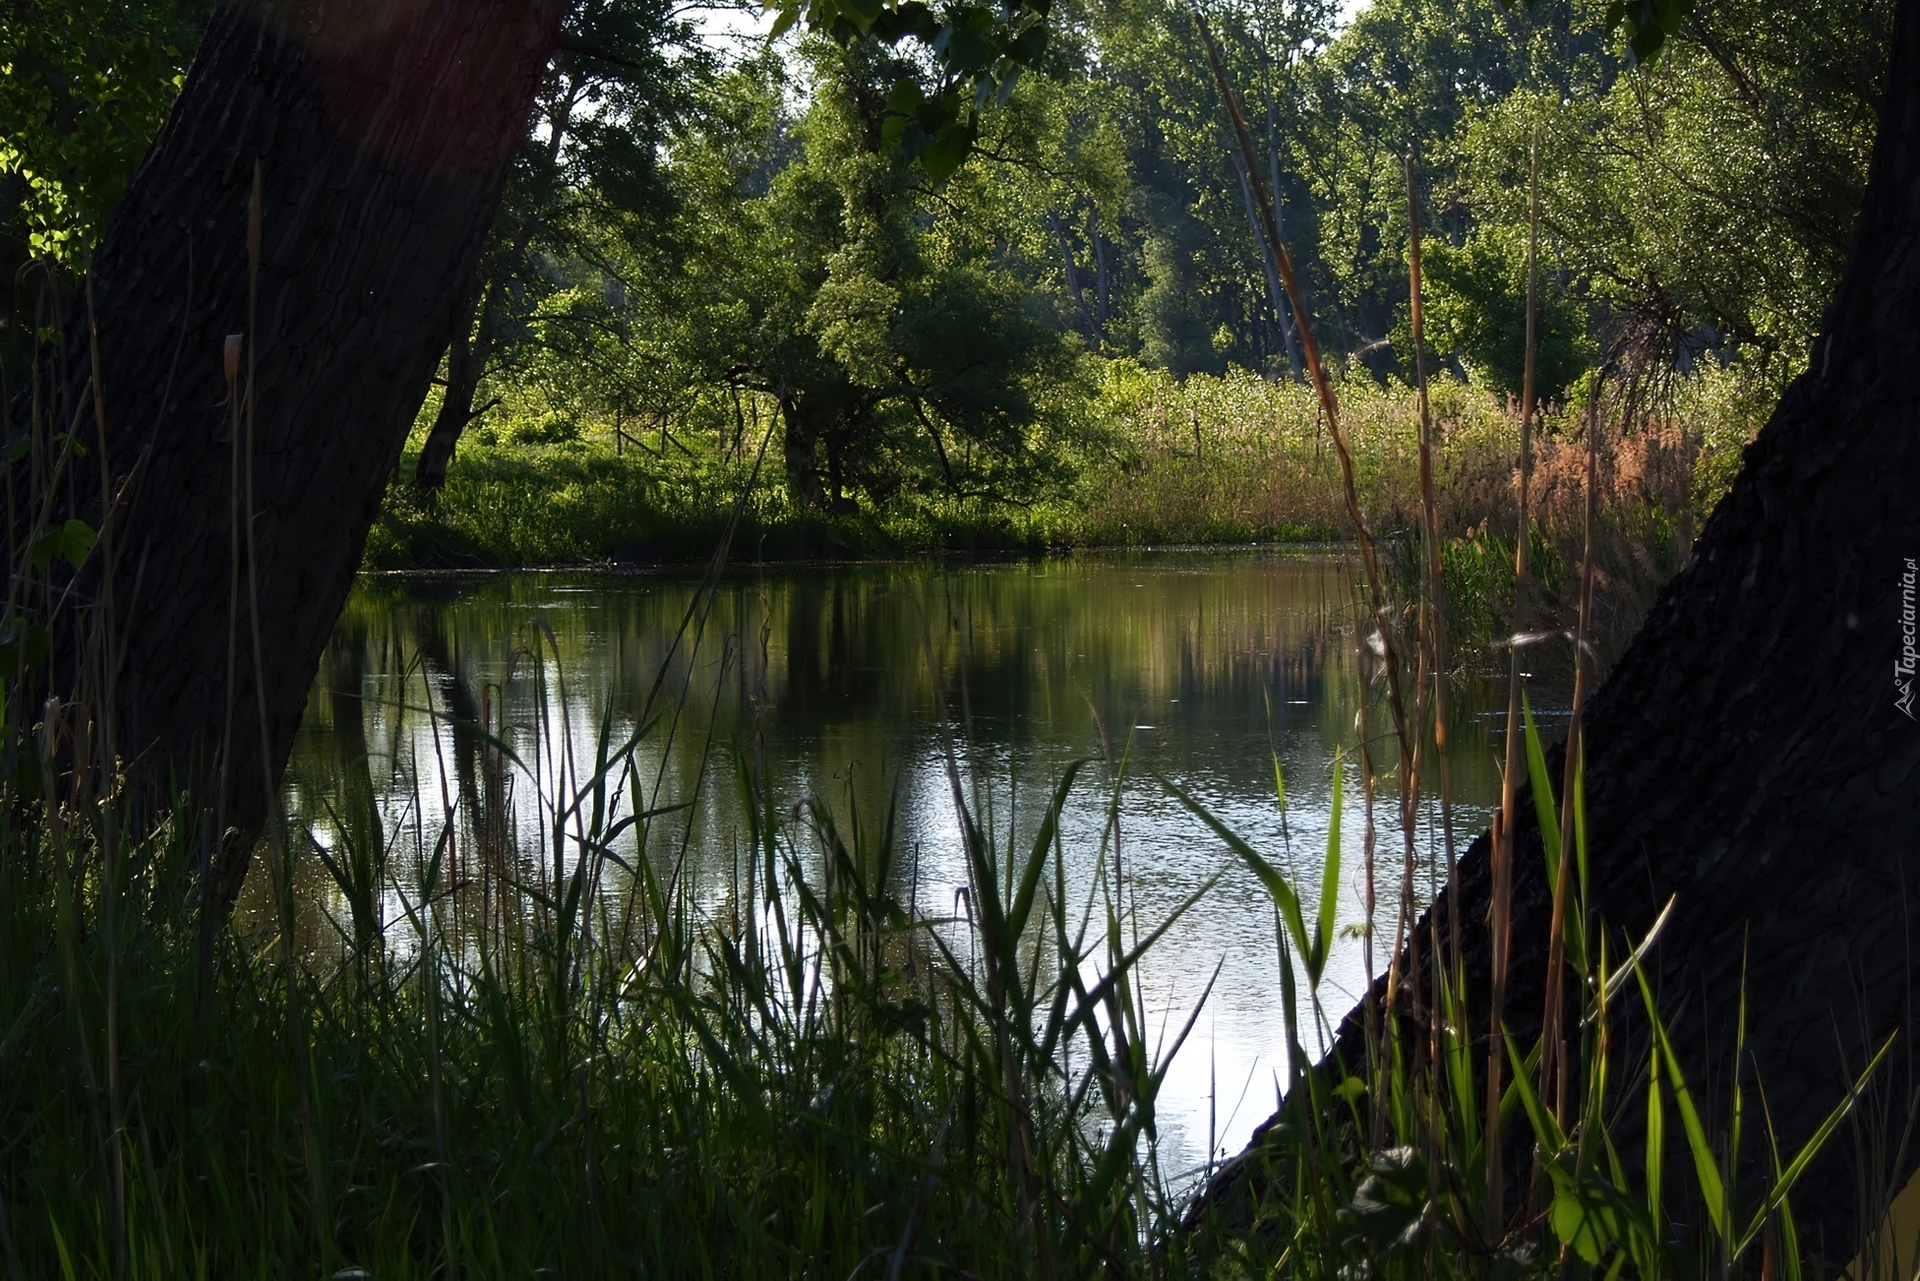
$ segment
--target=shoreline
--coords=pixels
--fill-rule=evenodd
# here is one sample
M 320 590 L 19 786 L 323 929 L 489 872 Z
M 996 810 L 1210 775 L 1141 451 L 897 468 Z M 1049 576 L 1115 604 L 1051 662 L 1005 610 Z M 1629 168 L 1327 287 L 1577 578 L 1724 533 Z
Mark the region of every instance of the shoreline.
M 1304 556 L 1353 550 L 1358 545 L 1350 541 L 1287 540 L 1266 542 L 1122 544 L 1051 548 L 1043 551 L 1012 549 L 945 549 L 898 555 L 763 558 L 752 560 L 729 559 L 723 573 L 750 570 L 811 570 L 867 566 L 963 563 L 991 564 L 1070 559 L 1083 556 L 1114 557 L 1133 555 L 1218 554 L 1273 552 L 1297 552 Z M 417 566 L 388 569 L 360 569 L 355 578 L 389 580 L 479 578 L 510 574 L 594 574 L 612 577 L 677 576 L 702 570 L 710 557 L 647 561 L 610 559 L 566 563 L 460 567 Z

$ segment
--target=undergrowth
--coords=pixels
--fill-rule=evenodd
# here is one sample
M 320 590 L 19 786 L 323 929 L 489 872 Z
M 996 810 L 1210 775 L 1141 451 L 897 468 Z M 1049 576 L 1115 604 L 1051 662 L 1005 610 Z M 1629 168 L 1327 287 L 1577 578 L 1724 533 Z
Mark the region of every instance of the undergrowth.
M 773 441 L 741 518 L 735 557 L 771 561 L 976 552 L 1035 554 L 1072 548 L 1333 541 L 1347 536 L 1338 464 L 1309 388 L 1250 375 L 1173 377 L 1123 361 L 1110 361 L 1093 392 L 1069 429 L 1050 432 L 1049 482 L 1020 500 L 951 493 L 932 483 L 830 513 L 797 505 L 778 469 L 778 440 Z M 501 409 L 502 422 L 470 428 L 436 501 L 415 494 L 408 455 L 368 543 L 364 564 L 373 569 L 516 567 L 596 564 L 646 565 L 701 559 L 713 546 L 754 466 L 752 450 L 724 431 L 616 435 L 611 424 L 517 420 Z M 1650 420 L 1625 433 L 1611 427 L 1602 454 L 1597 640 L 1604 653 L 1623 645 L 1658 588 L 1684 560 L 1694 533 L 1721 495 L 1758 420 L 1730 374 L 1695 376 Z M 1467 383 L 1437 383 L 1433 395 L 1437 450 L 1435 478 L 1454 634 L 1465 643 L 1490 641 L 1508 632 L 1514 544 L 1505 527 L 1514 498 L 1514 406 Z M 1343 417 L 1352 439 L 1358 497 L 1376 530 L 1412 532 L 1419 509 L 1414 399 L 1409 390 L 1356 377 L 1342 386 Z M 1550 619 L 1571 619 L 1577 594 L 1570 567 L 1580 562 L 1583 416 L 1577 406 L 1545 416 L 1536 470 L 1537 556 Z

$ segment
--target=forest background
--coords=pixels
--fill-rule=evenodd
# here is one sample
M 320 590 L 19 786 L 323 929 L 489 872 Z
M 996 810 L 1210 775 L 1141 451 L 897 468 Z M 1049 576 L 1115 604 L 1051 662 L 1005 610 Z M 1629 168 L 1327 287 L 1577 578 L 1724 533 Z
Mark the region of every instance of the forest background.
M 768 557 L 1329 538 L 1340 529 L 1334 456 L 1301 373 L 1292 317 L 1252 220 L 1253 196 L 1186 7 L 1170 0 L 1070 0 L 1033 71 L 970 113 L 970 159 L 903 145 L 942 90 L 934 63 L 878 41 L 739 37 L 749 11 L 642 0 L 576 0 L 463 316 L 365 554 L 370 569 L 660 561 L 704 554 L 754 474 L 737 555 Z M 1653 65 L 1637 66 L 1595 0 L 1506 7 L 1497 0 L 1377 0 L 1348 17 L 1326 0 L 1236 0 L 1210 9 L 1352 419 L 1363 500 L 1383 529 L 1409 526 L 1415 489 L 1407 278 L 1409 153 L 1427 242 L 1427 331 L 1442 441 L 1440 489 L 1454 595 L 1496 616 L 1511 543 L 1488 524 L 1511 505 L 1514 401 L 1521 386 L 1530 151 L 1538 138 L 1541 236 L 1542 562 L 1549 593 L 1573 557 L 1554 554 L 1578 524 L 1577 444 L 1600 364 L 1630 372 L 1610 401 L 1602 593 L 1630 617 L 1677 564 L 1780 390 L 1801 369 L 1845 260 L 1866 171 L 1893 7 L 1884 0 L 1699 3 Z M 173 98 L 209 7 L 205 0 L 35 2 L 0 15 L 10 65 L 0 85 L 0 221 L 5 374 L 20 385 L 34 259 L 77 273 Z

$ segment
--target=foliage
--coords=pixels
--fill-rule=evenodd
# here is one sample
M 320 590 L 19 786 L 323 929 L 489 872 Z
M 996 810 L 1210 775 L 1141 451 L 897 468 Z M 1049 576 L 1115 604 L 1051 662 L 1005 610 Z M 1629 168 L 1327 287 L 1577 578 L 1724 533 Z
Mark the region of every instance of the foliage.
M 54 268 L 44 278 L 69 297 L 73 273 L 86 265 L 107 218 L 172 105 L 212 4 L 209 0 L 19 0 L 0 7 L 0 371 L 10 380 L 21 372 L 33 326 L 57 323 L 58 304 L 47 290 L 53 314 L 34 314 L 24 282 L 27 264 L 38 259 Z
M 1333 540 L 1343 529 L 1337 462 L 1308 389 L 1241 371 L 1176 380 L 1164 371 L 1117 359 L 1098 367 L 1099 383 L 1045 407 L 1059 468 L 1049 486 L 1018 506 L 991 494 L 954 495 L 938 485 L 857 502 L 838 514 L 807 507 L 779 482 L 771 449 L 752 488 L 757 445 L 780 412 L 773 396 L 711 389 L 650 424 L 574 418 L 533 393 L 509 400 L 456 461 L 437 504 L 426 506 L 396 485 L 369 540 L 365 565 L 380 569 L 693 561 L 707 555 L 741 493 L 748 494 L 735 547 L 757 561 L 827 556 Z M 1764 386 L 1736 368 L 1698 374 L 1629 432 L 1609 418 L 1600 462 L 1597 563 L 1602 572 L 1593 642 L 1606 662 L 1620 651 L 1659 588 L 1676 571 L 1769 407 Z M 1504 395 L 1444 379 L 1433 386 L 1437 495 L 1453 633 L 1465 643 L 1486 641 L 1510 631 L 1514 407 Z M 1354 443 L 1359 498 L 1384 543 L 1395 579 L 1410 585 L 1420 576 L 1411 537 L 1418 499 L 1414 396 L 1355 374 L 1342 387 L 1343 414 Z M 1562 623 L 1574 616 L 1583 527 L 1584 411 L 1553 410 L 1543 420 L 1534 477 L 1536 603 Z M 551 440 L 564 427 L 578 429 L 579 439 Z
M 1424 254 L 1425 278 L 1429 286 L 1425 330 L 1435 349 L 1456 355 L 1472 376 L 1509 397 L 1519 397 L 1523 390 L 1527 329 L 1527 253 L 1524 233 L 1482 228 L 1457 249 L 1438 243 Z M 1557 400 L 1587 367 L 1593 353 L 1581 307 L 1560 286 L 1549 262 L 1540 265 L 1535 337 L 1535 394 L 1542 402 Z M 1410 328 L 1404 341 L 1411 343 Z
M 205 0 L 23 0 L 0 11 L 0 46 L 7 61 L 0 71 L 0 118 L 8 122 L 0 140 L 0 234 L 10 266 L 27 257 L 51 257 L 70 267 L 84 262 L 110 210 L 170 108 L 199 37 L 199 27 L 212 6 Z
M 740 64 L 717 82 L 704 110 L 679 137 L 663 172 L 677 208 L 658 242 L 674 247 L 665 262 L 641 239 L 609 232 L 598 241 L 598 268 L 622 303 L 585 349 L 602 379 L 582 387 L 576 358 L 529 370 L 556 403 L 660 422 L 714 391 L 764 393 L 777 405 L 781 421 L 775 458 L 803 506 L 848 515 L 857 496 L 880 504 L 896 494 L 942 491 L 955 498 L 986 492 L 1021 502 L 1046 485 L 1052 465 L 1040 405 L 1071 393 L 1072 344 L 1028 307 L 1028 286 L 1008 266 L 993 212 L 957 182 L 938 201 L 882 143 L 886 87 L 902 68 L 880 45 L 809 45 L 808 105 L 796 119 L 788 109 L 786 70 L 770 56 Z

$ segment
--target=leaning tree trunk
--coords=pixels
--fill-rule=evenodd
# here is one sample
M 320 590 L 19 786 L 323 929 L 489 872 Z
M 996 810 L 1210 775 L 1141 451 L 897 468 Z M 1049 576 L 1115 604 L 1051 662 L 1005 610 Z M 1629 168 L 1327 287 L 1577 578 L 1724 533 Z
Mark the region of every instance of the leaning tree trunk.
M 150 813 L 176 787 L 208 806 L 221 790 L 215 762 L 226 761 L 226 821 L 243 836 L 263 824 L 315 671 L 403 442 L 449 339 L 458 293 L 474 272 L 510 156 L 524 135 L 533 98 L 560 34 L 561 0 L 255 0 L 224 5 L 214 16 L 179 99 L 115 214 L 92 268 L 107 465 L 92 455 L 68 469 L 74 488 L 53 514 L 101 523 L 103 483 L 116 494 L 105 537 L 77 587 L 97 608 L 56 617 L 55 666 L 82 647 L 75 617 L 110 618 L 120 654 L 114 704 L 119 750 Z M 222 352 L 227 336 L 254 331 L 239 373 L 243 399 L 252 371 L 254 433 L 251 561 L 243 563 L 237 612 L 229 592 L 230 504 L 236 501 Z M 89 404 L 89 316 L 83 303 L 69 311 L 64 386 L 74 405 Z M 249 307 L 248 210 L 257 165 L 264 195 L 257 303 Z M 249 584 L 258 591 L 259 667 L 250 625 Z M 237 682 L 228 687 L 229 633 L 235 621 Z M 91 409 L 79 438 L 96 444 Z
M 487 407 L 476 409 L 473 403 L 500 328 L 499 286 L 496 282 L 487 286 L 484 305 L 480 306 L 478 333 L 473 335 L 472 306 L 462 306 L 459 321 L 447 351 L 447 378 L 444 398 L 417 460 L 414 478 L 415 489 L 424 497 L 435 497 L 443 486 L 461 434 Z
M 1593 905 L 1603 917 L 1638 934 L 1671 894 L 1679 912 L 1660 948 L 1659 969 L 1675 1010 L 1674 1028 L 1700 1070 L 1724 1063 L 1743 981 L 1753 1019 L 1746 1072 L 1763 1086 L 1786 1152 L 1798 1149 L 1887 1033 L 1901 1030 L 1900 1097 L 1912 1098 L 1918 954 L 1911 945 L 1920 890 L 1920 728 L 1898 682 L 1903 653 L 1912 677 L 1915 559 L 1920 557 L 1920 162 L 1920 0 L 1903 0 L 1895 26 L 1878 138 L 1850 261 L 1807 372 L 1792 385 L 1746 456 L 1740 476 L 1589 710 L 1588 797 L 1595 864 Z M 1838 1143 L 1794 1199 L 1831 1260 L 1851 1256 L 1858 1205 Z M 1899 1168 L 1881 1172 L 1903 1182 L 1920 1162 L 1920 1145 L 1910 1145 Z
M 1920 1075 L 1915 983 L 1920 969 L 1920 726 L 1914 701 L 1916 561 L 1920 561 L 1920 123 L 1920 0 L 1903 0 L 1895 30 L 1880 131 L 1850 264 L 1806 373 L 1793 384 L 1748 452 L 1740 476 L 1587 711 L 1587 796 L 1594 909 L 1611 931 L 1641 938 L 1671 895 L 1677 906 L 1652 959 L 1669 1025 L 1704 1096 L 1725 1099 L 1742 984 L 1747 998 L 1749 1133 L 1756 1122 L 1754 1083 L 1761 1085 L 1784 1155 L 1798 1150 L 1882 1040 L 1897 1029 L 1903 1044 L 1877 1085 L 1893 1114 L 1870 1117 L 1861 1146 L 1838 1139 L 1798 1186 L 1793 1199 L 1803 1240 L 1835 1264 L 1851 1258 L 1863 1228 L 1920 1164 L 1920 1131 L 1899 1150 Z M 1512 977 L 1505 1010 L 1517 1036 L 1529 1039 L 1540 1029 L 1550 898 L 1536 833 L 1526 832 L 1515 871 Z M 1483 833 L 1462 863 L 1463 931 L 1475 1029 L 1486 1027 L 1488 840 Z M 1202 1199 L 1226 1210 L 1261 1174 L 1251 1148 Z M 1645 1112 L 1626 1109 L 1614 1134 L 1624 1155 L 1636 1156 Z M 1669 1152 L 1668 1178 L 1686 1182 L 1684 1153 Z M 1361 1045 L 1355 1018 L 1341 1038 L 1350 1051 Z M 1763 1177 L 1765 1155 L 1757 1138 L 1746 1144 Z

